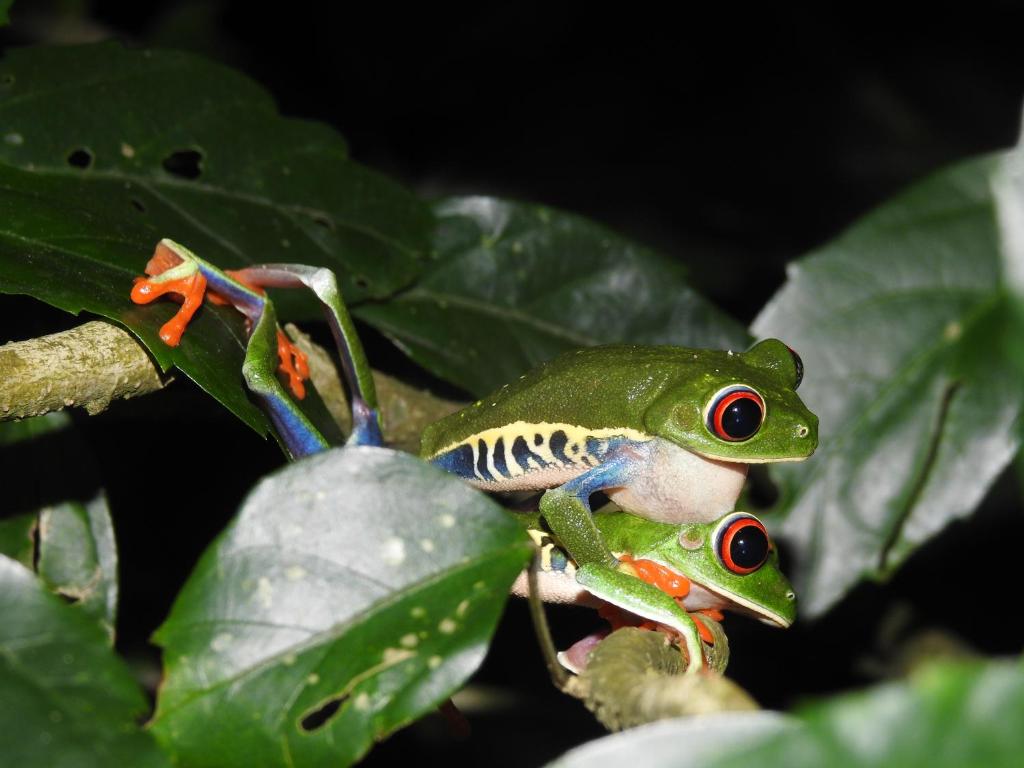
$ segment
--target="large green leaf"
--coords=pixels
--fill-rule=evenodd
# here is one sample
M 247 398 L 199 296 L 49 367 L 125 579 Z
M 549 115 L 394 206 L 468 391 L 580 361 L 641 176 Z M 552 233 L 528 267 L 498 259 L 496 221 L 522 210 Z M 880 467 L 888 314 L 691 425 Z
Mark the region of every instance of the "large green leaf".
M 35 570 L 49 589 L 75 604 L 98 621 L 112 643 L 114 635 L 118 592 L 116 547 L 110 514 L 89 449 L 72 430 L 70 418 L 65 413 L 52 413 L 23 421 L 0 423 L 0 462 L 7 476 L 18 480 L 8 484 L 0 517 L 0 552 Z
M 146 712 L 146 702 L 126 666 L 112 653 L 100 628 L 87 615 L 62 604 L 60 600 L 47 592 L 32 573 L 14 561 L 0 555 L 0 685 L 0 753 L 6 766 L 72 766 L 105 768 L 116 765 L 145 767 L 170 765 L 149 736 L 136 726 L 137 719 Z
M 670 721 L 608 737 L 578 749 L 552 764 L 561 768 L 619 766 L 629 754 L 642 754 L 649 768 L 714 768 L 759 766 L 765 768 L 896 766 L 903 768 L 959 768 L 963 766 L 1008 767 L 1019 765 L 1024 747 L 1024 670 L 1019 662 L 970 663 L 932 665 L 917 672 L 909 682 L 895 682 L 826 702 L 803 707 L 798 720 L 773 718 L 761 713 Z
M 768 711 L 708 714 L 668 719 L 633 728 L 583 744 L 549 764 L 549 768 L 603 768 L 628 764 L 641 755 L 645 768 L 702 768 L 725 751 L 738 750 L 747 743 L 760 743 L 773 733 L 797 731 L 799 721 Z
M 250 495 L 233 524 L 205 554 L 155 638 L 163 647 L 166 671 L 153 728 L 178 762 L 192 766 L 312 766 L 348 764 L 364 754 L 372 743 L 444 701 L 479 664 L 513 578 L 530 553 L 522 529 L 493 502 L 453 478 L 407 455 L 380 448 L 335 449 L 295 463 L 264 480 Z
M 993 185 L 1000 227 L 1003 274 L 1009 302 L 1009 321 L 1004 342 L 1005 349 L 1016 368 L 1018 382 L 1024 383 L 1024 134 L 1016 148 L 1003 156 L 993 180 Z
M 791 265 L 787 283 L 753 323 L 756 335 L 780 337 L 801 353 L 807 370 L 800 394 L 820 418 L 820 447 L 808 462 L 782 467 L 777 474 L 784 486 L 782 534 L 795 556 L 794 580 L 803 610 L 811 616 L 822 613 L 864 576 L 886 576 L 918 546 L 954 519 L 970 514 L 1018 447 L 1013 425 L 1023 398 L 999 342 L 1006 313 L 990 180 L 996 159 L 984 158 L 952 167 L 911 188 L 860 221 L 834 242 Z
M 364 305 L 356 311 L 361 318 L 379 327 L 411 356 L 434 373 L 480 396 L 510 381 L 534 365 L 570 348 L 617 342 L 744 348 L 750 339 L 739 325 L 689 288 L 679 267 L 660 255 L 582 217 L 539 206 L 481 197 L 444 199 L 434 206 L 439 221 L 434 240 L 433 262 L 415 286 L 386 303 Z
M 328 266 L 339 274 L 349 301 L 389 295 L 416 277 L 433 222 L 428 208 L 396 184 L 348 159 L 344 140 L 326 126 L 280 117 L 267 93 L 241 75 L 192 55 L 165 51 L 130 51 L 112 43 L 93 46 L 13 50 L 0 63 L 0 174 L 0 291 L 29 294 L 74 313 L 85 310 L 113 319 L 137 333 L 164 369 L 174 364 L 254 427 L 265 429 L 265 420 L 243 393 L 240 375 L 242 322 L 234 311 L 205 307 L 181 347 L 170 351 L 155 334 L 174 308 L 170 303 L 144 308 L 132 306 L 127 294 L 160 238 L 171 237 L 223 268 L 284 260 Z M 291 290 L 275 297 L 282 317 L 306 316 L 319 311 L 311 295 Z

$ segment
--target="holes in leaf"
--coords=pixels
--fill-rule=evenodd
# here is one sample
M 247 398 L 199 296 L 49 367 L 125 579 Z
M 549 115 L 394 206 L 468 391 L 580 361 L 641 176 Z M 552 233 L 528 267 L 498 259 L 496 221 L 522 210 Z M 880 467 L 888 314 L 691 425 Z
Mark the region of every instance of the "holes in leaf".
M 69 153 L 66 159 L 69 166 L 83 170 L 90 168 L 93 162 L 93 155 L 89 150 L 80 147 L 73 150 Z
M 334 223 L 327 215 L 320 213 L 312 215 L 313 222 L 320 226 L 331 231 L 334 231 L 335 227 Z
M 360 276 L 356 276 L 353 281 L 356 286 L 362 289 L 367 289 L 369 286 L 369 281 L 366 277 Z
M 203 157 L 199 151 L 189 149 L 187 150 L 178 150 L 171 153 L 162 161 L 163 168 L 172 175 L 187 180 L 195 180 L 201 175 L 202 169 L 201 165 Z
M 146 208 L 142 201 L 136 198 L 131 198 L 130 203 L 133 208 L 140 213 L 146 213 Z
M 15 82 L 15 75 L 8 73 L 0 75 L 0 87 L 8 88 L 12 86 Z
M 310 733 L 314 732 L 327 724 L 330 720 L 338 711 L 344 702 L 350 697 L 346 694 L 328 699 L 317 707 L 311 710 L 300 719 L 300 726 L 303 731 Z

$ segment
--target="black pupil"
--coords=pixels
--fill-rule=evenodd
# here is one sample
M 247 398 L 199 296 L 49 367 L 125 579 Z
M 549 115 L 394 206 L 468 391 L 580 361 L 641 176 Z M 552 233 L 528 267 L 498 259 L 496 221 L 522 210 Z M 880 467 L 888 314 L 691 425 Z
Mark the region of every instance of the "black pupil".
M 732 538 L 730 544 L 730 555 L 733 562 L 738 566 L 745 569 L 756 568 L 767 558 L 769 546 L 767 535 L 757 526 L 752 524 L 747 524 L 738 531 Z
M 744 439 L 753 435 L 760 427 L 762 416 L 761 407 L 753 397 L 739 397 L 727 406 L 721 417 L 721 426 L 725 434 L 734 439 Z

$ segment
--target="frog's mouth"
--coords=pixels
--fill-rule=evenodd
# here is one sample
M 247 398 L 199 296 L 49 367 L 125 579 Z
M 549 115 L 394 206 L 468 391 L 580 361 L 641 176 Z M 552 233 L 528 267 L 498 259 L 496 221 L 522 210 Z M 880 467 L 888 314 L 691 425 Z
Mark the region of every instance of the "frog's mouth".
M 655 561 L 675 574 L 690 581 L 690 592 L 683 598 L 676 598 L 683 608 L 689 612 L 708 608 L 726 610 L 747 615 L 771 626 L 785 629 L 792 625 L 792 620 L 725 589 L 703 585 L 690 579 L 667 563 L 660 561 Z
M 784 629 L 790 627 L 793 621 L 760 605 L 755 604 L 748 600 L 723 589 L 713 589 L 693 582 L 691 586 L 691 594 L 697 589 L 717 596 L 722 600 L 721 607 L 725 609 L 744 614 L 756 619 L 768 625 Z M 689 595 L 683 601 L 684 607 L 688 608 L 687 602 Z

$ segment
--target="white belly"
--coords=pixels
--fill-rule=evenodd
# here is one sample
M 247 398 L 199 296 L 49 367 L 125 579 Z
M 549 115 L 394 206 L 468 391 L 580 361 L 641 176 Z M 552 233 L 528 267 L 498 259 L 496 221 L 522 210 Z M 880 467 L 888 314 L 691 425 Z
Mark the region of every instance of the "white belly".
M 606 491 L 610 499 L 623 509 L 648 519 L 666 523 L 711 522 L 733 510 L 746 478 L 747 465 L 704 458 L 661 438 L 656 438 L 643 444 L 642 449 L 649 454 L 642 470 L 634 473 L 627 486 Z

